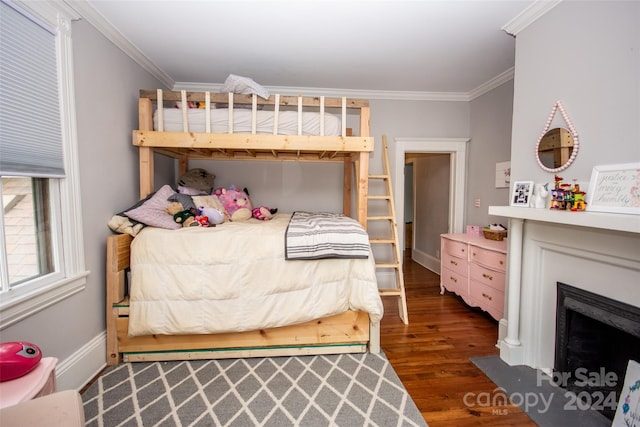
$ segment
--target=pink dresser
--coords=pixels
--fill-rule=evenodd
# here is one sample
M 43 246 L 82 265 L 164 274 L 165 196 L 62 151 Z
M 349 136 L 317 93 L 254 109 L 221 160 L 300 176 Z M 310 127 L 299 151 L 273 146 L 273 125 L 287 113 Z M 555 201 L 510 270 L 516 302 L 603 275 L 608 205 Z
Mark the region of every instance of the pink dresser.
M 482 236 L 461 233 L 457 234 L 441 234 L 441 291 L 442 295 L 447 290 L 458 294 L 470 306 L 478 307 L 487 312 L 495 319 L 499 320 L 503 317 L 504 309 L 504 297 L 507 240 L 497 241 L 486 239 Z

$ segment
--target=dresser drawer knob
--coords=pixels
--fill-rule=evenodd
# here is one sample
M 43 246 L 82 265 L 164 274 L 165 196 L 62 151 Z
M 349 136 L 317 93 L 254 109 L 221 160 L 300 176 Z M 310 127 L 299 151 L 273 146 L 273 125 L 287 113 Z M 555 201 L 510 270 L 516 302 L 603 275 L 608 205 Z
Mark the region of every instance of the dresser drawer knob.
M 491 301 L 492 299 L 493 298 L 489 295 L 485 293 L 482 293 L 482 296 L 487 299 Z
M 450 263 L 456 266 L 458 265 L 458 263 L 452 260 L 450 260 Z
M 453 282 L 457 283 L 457 279 L 451 276 L 450 278 Z
M 485 273 L 483 273 L 482 276 L 487 279 L 490 280 L 494 279 L 492 277 L 492 276 Z

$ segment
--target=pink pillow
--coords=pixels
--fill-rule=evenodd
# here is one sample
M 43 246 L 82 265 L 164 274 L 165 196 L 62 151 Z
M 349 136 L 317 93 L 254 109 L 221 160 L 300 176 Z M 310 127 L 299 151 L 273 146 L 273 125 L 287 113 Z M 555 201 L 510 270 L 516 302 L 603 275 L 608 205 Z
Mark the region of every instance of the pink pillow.
M 140 206 L 123 213 L 130 218 L 150 226 L 168 229 L 177 229 L 182 227 L 182 225 L 174 221 L 173 216 L 166 212 L 165 208 L 172 202 L 167 199 L 176 193 L 169 185 L 165 185 L 158 190 L 154 195 Z

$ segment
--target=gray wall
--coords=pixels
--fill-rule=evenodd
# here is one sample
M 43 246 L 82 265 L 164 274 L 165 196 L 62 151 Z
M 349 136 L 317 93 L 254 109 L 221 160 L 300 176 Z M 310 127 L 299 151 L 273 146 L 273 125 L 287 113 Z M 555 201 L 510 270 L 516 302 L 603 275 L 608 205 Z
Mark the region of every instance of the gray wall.
M 509 188 L 495 188 L 495 175 L 496 163 L 510 160 L 511 150 L 511 119 L 513 112 L 513 79 L 495 89 L 471 101 L 471 141 L 469 145 L 469 156 L 467 182 L 467 196 L 466 203 L 467 209 L 466 224 L 485 226 L 491 222 L 488 213 L 488 207 L 492 205 L 502 205 L 508 197 Z M 475 206 L 476 199 L 480 199 L 480 207 Z
M 420 237 L 415 240 L 414 247 L 416 251 L 429 255 L 436 258 L 440 247 L 440 234 L 448 232 L 448 208 L 449 198 L 450 156 L 446 154 L 434 154 L 423 157 L 416 158 L 414 162 L 414 169 L 415 181 L 420 183 L 415 186 L 415 216 L 414 220 L 415 236 Z
M 588 182 L 593 167 L 597 165 L 636 162 L 640 161 L 640 51 L 640 1 L 570 1 L 562 2 L 545 15 L 518 34 L 516 38 L 516 52 L 513 126 L 511 151 L 512 169 L 512 180 L 532 180 L 538 183 L 553 182 L 553 175 L 539 168 L 534 157 L 534 149 L 554 103 L 558 100 L 562 102 L 579 135 L 580 147 L 574 164 L 559 174 L 567 181 L 576 180 Z M 501 204 L 509 204 L 506 195 Z

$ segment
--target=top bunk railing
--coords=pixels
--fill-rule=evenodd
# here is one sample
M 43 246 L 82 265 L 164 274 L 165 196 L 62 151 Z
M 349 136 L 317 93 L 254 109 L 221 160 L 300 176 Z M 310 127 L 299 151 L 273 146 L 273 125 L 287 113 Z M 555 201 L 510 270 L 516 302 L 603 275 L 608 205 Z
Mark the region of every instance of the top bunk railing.
M 324 131 L 326 108 L 339 107 L 341 112 L 341 136 L 347 136 L 347 108 L 369 108 L 368 100 L 352 99 L 348 101 L 346 97 L 337 98 L 292 96 L 283 96 L 276 94 L 265 100 L 255 94 L 249 95 L 240 95 L 232 93 L 222 94 L 208 92 L 196 93 L 183 90 L 179 92 L 168 92 L 158 89 L 155 96 L 151 96 L 152 91 L 141 91 L 141 98 L 147 98 L 156 102 L 156 106 L 163 105 L 165 101 L 179 101 L 183 120 L 183 132 L 190 132 L 189 125 L 188 112 L 194 102 L 199 104 L 204 102 L 204 106 L 198 104 L 198 109 L 203 109 L 205 113 L 206 124 L 205 133 L 211 133 L 211 118 L 209 113 L 215 103 L 226 103 L 228 112 L 228 133 L 233 133 L 233 118 L 235 105 L 251 105 L 252 119 L 252 134 L 257 133 L 257 114 L 259 106 L 270 105 L 274 107 L 273 114 L 274 118 L 272 131 L 273 135 L 278 135 L 278 126 L 280 106 L 297 106 L 297 135 L 303 135 L 302 124 L 304 107 L 319 107 L 320 127 L 319 136 L 325 136 Z M 157 131 L 164 131 L 164 119 L 163 114 L 164 108 L 158 108 Z M 203 94 L 205 99 L 201 100 Z
M 187 149 L 189 157 L 210 158 L 212 150 L 225 157 L 232 157 L 239 150 L 251 157 L 256 157 L 256 152 L 270 152 L 275 158 L 284 158 L 278 153 L 289 152 L 305 153 L 316 152 L 319 160 L 329 160 L 339 154 L 373 151 L 373 139 L 369 135 L 369 104 L 367 100 L 329 97 L 314 97 L 273 95 L 266 99 L 257 96 L 228 93 L 166 91 L 160 90 L 140 90 L 140 129 L 134 132 L 133 143 L 138 146 L 156 148 L 168 155 L 184 155 Z M 347 126 L 348 110 L 357 110 L 360 122 L 359 135 L 354 137 Z M 318 114 L 313 125 L 313 133 L 306 128 L 305 119 L 310 111 Z M 211 114 L 215 111 L 217 121 L 222 113 L 227 116 L 223 132 L 219 122 L 214 125 Z M 290 121 L 295 113 L 295 123 L 284 124 L 290 127 L 282 133 L 281 118 L 284 113 Z M 172 120 L 173 127 L 168 126 L 165 117 L 170 111 L 173 116 L 178 115 L 179 124 Z M 193 123 L 192 118 L 196 115 L 205 122 Z M 237 130 L 236 115 L 242 121 L 241 129 Z M 338 120 L 335 113 L 328 113 L 328 109 L 341 111 Z M 327 133 L 327 122 L 330 118 L 332 129 Z M 265 113 L 260 110 L 266 106 L 270 106 Z M 216 106 L 224 103 L 223 109 Z

